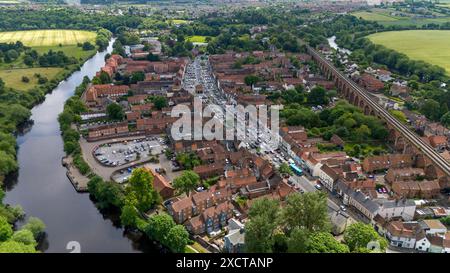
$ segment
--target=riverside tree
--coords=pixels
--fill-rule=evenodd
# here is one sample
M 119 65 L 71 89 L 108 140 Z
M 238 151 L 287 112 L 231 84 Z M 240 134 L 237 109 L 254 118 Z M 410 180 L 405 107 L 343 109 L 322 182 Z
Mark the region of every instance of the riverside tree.
M 184 171 L 181 176 L 178 177 L 174 179 L 172 184 L 175 189 L 179 192 L 185 193 L 189 196 L 190 192 L 196 188 L 199 184 L 200 180 L 200 178 L 198 174 L 192 171 Z

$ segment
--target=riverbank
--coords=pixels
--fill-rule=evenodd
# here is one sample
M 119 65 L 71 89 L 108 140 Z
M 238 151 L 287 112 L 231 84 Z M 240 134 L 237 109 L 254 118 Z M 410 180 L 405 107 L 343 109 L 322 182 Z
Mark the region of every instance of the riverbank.
M 46 79 L 46 82 L 26 91 L 7 87 L 4 81 L 0 80 L 0 141 L 3 147 L 7 146 L 0 153 L 0 185 L 18 170 L 17 155 L 16 149 L 17 145 L 15 138 L 20 134 L 19 128 L 26 123 L 30 123 L 31 109 L 44 101 L 45 97 L 55 89 L 63 82 L 79 70 L 83 64 L 97 54 L 99 51 L 91 51 L 79 57 L 79 63 L 68 65 L 64 67 L 52 67 L 60 70 L 50 79 Z M 98 32 L 97 37 L 103 36 L 107 34 Z M 38 72 L 32 77 L 43 77 Z M 113 35 L 110 32 L 108 39 Z M 40 69 L 39 67 L 29 69 Z M 19 75 L 22 77 L 27 75 Z M 12 75 L 7 76 L 12 78 Z M 98 50 L 103 49 L 99 47 Z M 29 79 L 31 77 L 24 77 Z M 16 70 L 14 73 L 18 73 Z
M 112 40 L 106 51 L 99 52 L 85 63 L 81 68 L 59 84 L 52 92 L 47 94 L 43 103 L 37 105 L 31 110 L 33 125 L 17 136 L 17 156 L 19 167 L 16 177 L 12 177 L 5 185 L 6 195 L 4 202 L 12 205 L 20 204 L 27 213 L 40 218 L 46 225 L 47 236 L 39 249 L 43 252 L 62 253 L 70 252 L 66 247 L 68 242 L 75 241 L 80 243 L 82 252 L 103 252 L 108 253 L 119 252 L 123 253 L 136 252 L 161 252 L 161 250 L 144 236 L 127 231 L 121 227 L 119 216 L 115 210 L 99 210 L 91 198 L 89 194 L 80 194 L 75 191 L 67 176 L 67 169 L 61 165 L 61 159 L 65 156 L 63 143 L 57 117 L 63 110 L 64 104 L 73 94 L 85 77 L 92 78 L 105 62 L 105 56 L 112 51 Z M 21 221 L 17 225 L 23 225 Z

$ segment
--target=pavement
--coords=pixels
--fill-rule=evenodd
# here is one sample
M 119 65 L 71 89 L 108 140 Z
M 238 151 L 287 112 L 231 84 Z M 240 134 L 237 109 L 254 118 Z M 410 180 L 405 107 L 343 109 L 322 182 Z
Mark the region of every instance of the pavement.
M 91 167 L 92 171 L 107 181 L 111 179 L 111 175 L 116 171 L 125 168 L 131 167 L 135 165 L 141 164 L 148 160 L 148 158 L 142 158 L 139 160 L 126 164 L 119 166 L 106 166 L 98 162 L 95 158 L 93 154 L 94 149 L 95 149 L 101 145 L 114 142 L 125 141 L 131 141 L 135 139 L 145 139 L 145 137 L 126 137 L 122 138 L 117 138 L 104 140 L 93 142 L 89 142 L 83 138 L 80 139 L 80 144 L 82 152 L 83 157 L 87 164 Z

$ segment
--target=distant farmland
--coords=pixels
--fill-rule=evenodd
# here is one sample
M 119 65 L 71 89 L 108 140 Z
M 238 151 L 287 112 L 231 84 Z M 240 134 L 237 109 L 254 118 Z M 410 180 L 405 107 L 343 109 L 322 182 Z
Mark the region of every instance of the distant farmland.
M 402 16 L 398 15 L 396 11 L 392 9 L 381 9 L 376 8 L 366 11 L 362 11 L 351 13 L 353 16 L 369 21 L 375 21 L 383 25 L 388 26 L 412 26 L 410 25 L 420 26 L 431 23 L 438 24 L 442 24 L 450 21 L 450 17 L 443 15 L 437 16 L 433 18 L 425 18 L 417 17 L 413 14 Z
M 0 43 L 7 43 L 12 42 L 21 41 L 24 45 L 34 47 L 44 46 L 69 45 L 74 45 L 78 43 L 82 43 L 86 41 L 95 41 L 96 33 L 87 31 L 77 30 L 31 30 L 29 31 L 22 31 L 4 32 L 0 32 Z
M 408 31 L 397 31 L 376 33 L 368 36 L 369 39 L 376 44 L 380 44 L 405 54 L 412 59 L 417 60 L 421 60 L 442 67 L 450 74 L 450 31 L 440 30 L 410 30 Z

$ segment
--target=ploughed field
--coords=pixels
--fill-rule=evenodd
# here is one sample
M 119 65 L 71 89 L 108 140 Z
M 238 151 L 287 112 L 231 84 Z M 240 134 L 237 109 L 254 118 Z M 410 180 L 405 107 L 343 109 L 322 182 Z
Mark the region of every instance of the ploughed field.
M 383 32 L 370 35 L 367 37 L 374 43 L 383 45 L 389 48 L 405 54 L 410 58 L 414 60 L 421 60 L 431 64 L 437 65 L 445 69 L 450 75 L 450 31 L 442 30 L 410 30 L 406 31 L 401 31 Z
M 8 43 L 12 42 L 21 41 L 24 45 L 32 47 L 48 46 L 69 45 L 74 45 L 88 41 L 94 42 L 96 35 L 94 32 L 79 30 L 31 30 L 29 31 L 22 31 L 0 32 L 0 43 Z

